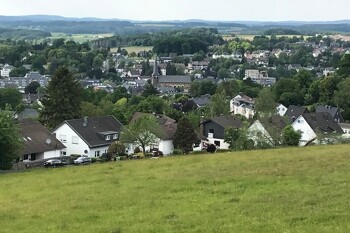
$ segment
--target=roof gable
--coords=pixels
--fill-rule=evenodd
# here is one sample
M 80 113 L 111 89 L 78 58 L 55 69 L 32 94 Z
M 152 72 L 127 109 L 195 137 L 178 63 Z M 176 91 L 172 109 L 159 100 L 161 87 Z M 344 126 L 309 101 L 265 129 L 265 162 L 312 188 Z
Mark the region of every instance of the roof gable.
M 343 131 L 337 122 L 335 122 L 334 118 L 327 112 L 322 112 L 318 113 L 308 113 L 302 114 L 302 116 L 309 125 L 315 132 L 328 133 L 332 133 L 334 132 L 339 133 L 343 133 Z
M 107 142 L 105 138 L 108 134 L 112 136 L 120 133 L 123 127 L 123 125 L 113 116 L 101 116 L 99 117 L 83 118 L 79 119 L 67 120 L 64 122 L 74 130 L 81 138 L 83 140 L 91 147 L 96 147 L 110 144 L 118 139 L 114 139 L 111 137 Z
M 59 150 L 66 148 L 54 135 L 50 133 L 48 129 L 46 128 L 40 123 L 31 119 L 25 119 L 20 121 L 19 120 L 20 131 L 22 139 L 24 143 L 24 146 L 22 150 L 22 154 L 27 154 L 40 153 L 48 151 Z

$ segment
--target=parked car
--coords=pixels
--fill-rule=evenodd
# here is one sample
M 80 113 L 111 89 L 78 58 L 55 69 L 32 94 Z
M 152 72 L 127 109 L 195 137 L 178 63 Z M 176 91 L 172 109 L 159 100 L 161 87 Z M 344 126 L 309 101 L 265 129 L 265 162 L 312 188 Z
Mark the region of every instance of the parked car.
M 74 159 L 74 164 L 91 164 L 92 161 L 90 157 L 86 157 L 82 156 L 84 157 L 80 157 L 75 160 Z
M 46 160 L 48 161 L 44 162 L 44 167 L 55 167 L 66 166 L 67 164 L 67 163 L 62 161 L 58 159 L 49 159 L 51 160 Z

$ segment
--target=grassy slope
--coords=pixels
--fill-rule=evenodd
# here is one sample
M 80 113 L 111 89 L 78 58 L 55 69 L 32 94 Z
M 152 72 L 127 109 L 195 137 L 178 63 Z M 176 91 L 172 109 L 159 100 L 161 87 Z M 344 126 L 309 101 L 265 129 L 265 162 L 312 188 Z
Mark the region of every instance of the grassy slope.
M 278 149 L 274 150 L 164 158 L 156 160 L 125 161 L 87 166 L 52 169 L 40 169 L 21 173 L 0 175 L 0 232 L 319 232 L 350 232 L 350 166 L 349 145 L 323 147 Z

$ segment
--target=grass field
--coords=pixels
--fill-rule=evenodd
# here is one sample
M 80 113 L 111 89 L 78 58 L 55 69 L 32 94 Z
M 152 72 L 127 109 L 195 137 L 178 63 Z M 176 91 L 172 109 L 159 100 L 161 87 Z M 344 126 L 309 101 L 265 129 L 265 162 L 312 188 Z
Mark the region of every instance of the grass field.
M 251 35 L 237 34 L 237 37 L 241 39 L 244 39 L 252 41 L 255 36 L 258 36 L 256 35 Z M 230 40 L 235 38 L 230 35 L 223 35 L 223 39 L 226 40 Z M 284 36 L 287 37 L 292 37 L 294 36 L 299 37 L 301 36 L 295 35 L 276 35 L 277 38 Z M 310 36 L 304 36 L 304 39 L 308 38 Z M 266 36 L 269 37 L 271 36 Z
M 129 232 L 282 232 L 290 233 L 299 232 L 321 233 L 328 232 L 350 232 L 350 145 L 303 148 L 291 148 L 261 151 L 170 157 L 158 159 L 124 161 L 86 166 L 30 170 L 26 172 L 0 175 L 0 232 L 108 232 L 112 233 Z
M 137 53 L 136 54 L 141 51 L 148 51 L 153 49 L 153 46 L 131 46 L 127 47 L 122 47 L 127 50 L 129 54 L 133 52 Z M 111 48 L 111 52 L 117 52 L 118 48 Z
M 52 36 L 48 38 L 55 39 L 63 38 L 67 40 L 72 40 L 76 42 L 81 43 L 94 40 L 101 38 L 107 37 L 111 37 L 115 34 L 111 33 L 103 34 L 76 34 L 68 35 L 64 33 L 52 33 L 51 32 Z

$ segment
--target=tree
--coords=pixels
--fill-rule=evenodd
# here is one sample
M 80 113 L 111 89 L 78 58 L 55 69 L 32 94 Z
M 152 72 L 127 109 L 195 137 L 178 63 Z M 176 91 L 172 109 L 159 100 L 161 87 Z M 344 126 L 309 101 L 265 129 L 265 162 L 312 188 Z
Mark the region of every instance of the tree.
M 176 66 L 169 62 L 166 67 L 166 74 L 169 75 L 176 75 L 177 73 L 177 71 Z
M 345 79 L 338 84 L 338 89 L 339 90 L 335 91 L 334 97 L 334 101 L 338 107 L 342 109 L 344 111 L 342 114 L 343 118 L 346 120 L 350 120 L 350 94 L 349 90 L 350 86 L 350 77 L 349 77 Z
M 179 121 L 177 127 L 177 129 L 175 133 L 174 144 L 175 147 L 180 149 L 185 153 L 186 153 L 192 150 L 193 143 L 197 142 L 197 136 L 188 118 L 182 117 Z
M 76 80 L 74 78 L 68 68 L 60 67 L 54 74 L 46 89 L 46 93 L 41 100 L 43 107 L 39 113 L 39 117 L 40 121 L 44 123 L 48 128 L 53 128 L 64 121 L 64 120 L 80 118 L 81 116 L 81 109 L 82 87 L 80 83 Z
M 40 84 L 36 81 L 32 81 L 32 82 L 28 84 L 29 85 L 25 87 L 25 93 L 28 94 L 37 94 L 37 90 L 40 86 Z
M 258 98 L 255 99 L 255 109 L 261 116 L 265 116 L 267 117 L 273 115 L 276 111 L 277 103 L 275 102 L 275 98 L 274 94 L 271 90 L 270 88 L 265 88 L 260 91 Z
M 115 142 L 110 145 L 108 149 L 108 155 L 109 159 L 113 159 L 112 158 L 117 156 L 121 156 L 125 154 L 125 149 L 126 149 L 124 144 L 122 142 L 118 141 L 119 142 Z
M 297 146 L 299 145 L 299 141 L 301 137 L 301 133 L 295 131 L 292 126 L 289 125 L 284 128 L 282 134 L 283 145 L 288 146 Z
M 229 144 L 229 148 L 236 151 L 240 150 L 249 149 L 253 147 L 255 143 L 248 139 L 246 130 L 242 128 L 243 129 L 231 128 L 226 128 L 224 132 L 224 141 Z
M 217 93 L 213 95 L 210 101 L 208 106 L 209 108 L 210 116 L 228 115 L 229 113 L 229 103 L 228 103 L 225 90 L 224 89 L 221 93 Z
M 143 153 L 145 156 L 146 154 L 146 147 L 154 143 L 157 143 L 161 134 L 160 127 L 156 119 L 153 115 L 144 115 L 133 122 L 131 123 L 123 129 L 121 134 L 120 141 L 126 143 L 134 143 L 142 147 Z
M 17 158 L 20 152 L 21 146 L 22 144 L 20 140 L 20 135 L 18 125 L 15 124 L 10 114 L 2 112 L 0 112 L 0 165 L 0 169 L 11 169 L 13 161 Z
M 155 87 L 149 82 L 144 86 L 144 92 L 143 90 L 142 96 L 146 97 L 154 95 L 157 95 L 159 93 Z
M 20 104 L 22 100 L 22 96 L 20 92 L 17 89 L 13 88 L 5 88 L 1 89 L 0 87 L 0 109 L 5 109 L 7 105 L 8 106 L 13 110 Z

